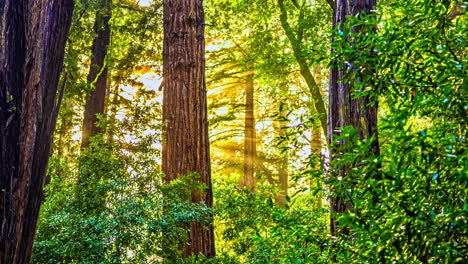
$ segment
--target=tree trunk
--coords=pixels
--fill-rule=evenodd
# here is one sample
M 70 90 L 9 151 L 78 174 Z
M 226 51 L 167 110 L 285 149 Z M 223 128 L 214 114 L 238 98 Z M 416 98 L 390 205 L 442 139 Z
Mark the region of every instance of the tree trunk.
M 297 33 L 291 27 L 288 21 L 288 14 L 286 8 L 284 4 L 284 0 L 278 0 L 278 5 L 280 9 L 280 21 L 283 28 L 289 41 L 290 41 L 293 51 L 296 60 L 299 65 L 300 71 L 309 89 L 310 95 L 313 101 L 313 105 L 315 112 L 321 115 L 320 122 L 322 128 L 325 135 L 327 135 L 327 114 L 325 104 L 322 96 L 320 92 L 320 88 L 317 84 L 309 67 L 308 63 L 303 54 L 303 46 L 302 42 L 303 38 L 303 32 L 304 28 L 300 27 Z M 303 10 L 304 7 L 301 7 L 299 18 L 300 21 L 304 15 Z
M 278 180 L 279 185 L 280 189 L 280 194 L 276 199 L 279 205 L 284 207 L 285 204 L 287 204 L 287 200 L 289 185 L 289 175 L 288 170 L 289 160 L 288 153 L 289 149 L 288 142 L 283 141 L 279 145 L 279 161 L 277 162 Z M 285 140 L 286 134 L 285 128 L 288 126 L 287 107 L 283 109 L 282 105 L 283 106 L 287 106 L 287 102 L 283 101 L 280 104 L 280 115 L 275 122 L 275 128 L 277 137 L 281 140 Z
M 289 182 L 289 177 L 288 168 L 289 160 L 286 153 L 282 154 L 287 156 L 282 157 L 281 156 L 279 164 L 278 162 L 278 167 L 279 183 L 281 192 L 279 197 L 277 198 L 278 202 L 279 205 L 283 206 L 288 203 L 286 197 L 288 196 Z
M 85 104 L 82 134 L 82 149 L 88 146 L 90 142 L 90 138 L 101 132 L 96 123 L 98 120 L 98 115 L 104 114 L 104 106 L 107 89 L 107 82 L 108 68 L 105 61 L 107 54 L 108 46 L 110 42 L 110 36 L 111 32 L 109 22 L 111 18 L 112 9 L 111 8 L 111 0 L 105 0 L 103 10 L 98 10 L 96 14 L 94 29 L 96 35 L 93 41 L 92 48 L 91 63 L 87 79 L 91 89 Z
M 244 174 L 242 184 L 241 186 L 253 191 L 256 183 L 255 178 L 254 171 L 255 167 L 256 145 L 256 131 L 255 127 L 254 106 L 254 84 L 253 75 L 249 75 L 247 80 L 246 89 L 246 95 L 245 118 L 245 127 L 244 134 L 245 132 L 244 147 Z
M 349 69 L 345 63 L 341 71 L 336 65 L 333 66 L 330 73 L 329 98 L 328 132 L 330 145 L 333 141 L 333 135 L 341 132 L 341 128 L 348 126 L 352 126 L 357 129 L 360 139 L 368 139 L 375 135 L 376 139 L 371 146 L 370 155 L 379 155 L 379 145 L 377 137 L 377 99 L 370 96 L 364 96 L 357 98 L 353 98 L 352 93 L 352 83 L 341 81 Z M 353 16 L 363 12 L 369 14 L 376 4 L 376 0 L 336 0 L 334 9 L 333 26 L 335 30 L 342 27 L 342 25 L 346 20 L 346 16 Z M 333 216 L 334 212 L 342 213 L 352 208 L 351 204 L 344 201 L 343 197 L 334 197 L 331 202 L 331 213 L 332 213 L 330 225 L 332 236 L 338 232 L 337 228 L 338 224 L 336 220 Z M 333 172 L 333 177 L 345 177 L 347 173 L 347 168 L 332 168 Z M 361 27 L 354 27 L 352 34 L 359 33 Z M 330 150 L 332 160 L 335 154 L 335 150 L 331 149 Z M 345 234 L 349 234 L 349 228 L 342 231 Z M 362 80 L 354 80 L 358 82 Z
M 59 80 L 62 68 L 65 46 L 71 21 L 73 6 L 73 0 L 0 0 L 0 143 L 0 264 L 28 263 L 31 256 L 39 210 L 44 197 L 43 190 L 46 180 L 46 172 L 53 133 L 61 100 L 56 100 Z
M 322 144 L 322 130 L 319 126 L 318 128 L 313 128 L 311 131 L 311 143 L 310 141 L 311 153 L 312 157 L 315 157 L 315 164 L 310 164 L 311 166 L 315 166 L 314 170 L 319 170 L 321 166 Z M 317 208 L 321 209 L 322 207 L 322 184 L 321 180 L 317 179 L 310 181 L 310 189 L 317 188 L 319 191 L 317 197 L 318 195 L 317 202 Z M 316 185 L 315 187 L 312 185 Z
M 322 137 L 323 133 L 320 124 L 320 122 L 316 120 L 314 126 L 311 130 L 311 140 L 310 144 L 311 150 L 311 154 L 315 159 L 315 164 L 310 164 L 315 166 L 314 169 L 316 170 L 320 170 L 322 165 L 321 161 L 322 155 L 323 141 Z M 321 180 L 317 179 L 315 181 L 311 179 L 310 184 L 310 189 L 317 188 L 318 190 L 317 208 L 322 209 L 322 199 L 323 195 L 322 188 L 322 184 Z M 316 66 L 314 69 L 314 77 L 316 81 L 317 79 L 320 94 L 323 96 L 323 91 L 321 83 L 326 78 L 328 78 L 328 74 L 325 76 L 321 74 L 322 70 L 321 66 Z
M 172 181 L 180 176 L 194 172 L 199 174 L 201 183 L 205 184 L 207 188 L 204 194 L 192 194 L 192 202 L 204 202 L 208 207 L 212 207 L 213 198 L 212 194 L 210 160 L 208 133 L 205 69 L 204 16 L 202 0 L 164 0 L 164 23 L 163 70 L 164 88 L 163 103 L 164 137 L 162 166 L 166 181 Z M 195 222 L 191 226 L 188 244 L 184 246 L 183 257 L 200 253 L 212 258 L 215 254 L 213 224 L 205 225 Z

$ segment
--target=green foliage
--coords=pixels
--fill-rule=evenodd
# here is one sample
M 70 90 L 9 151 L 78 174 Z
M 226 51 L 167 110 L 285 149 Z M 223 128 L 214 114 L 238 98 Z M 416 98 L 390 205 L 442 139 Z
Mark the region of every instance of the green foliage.
M 80 172 L 84 177 L 77 177 L 82 181 L 78 186 L 75 182 L 67 183 L 55 179 L 48 187 L 48 195 L 39 226 L 32 263 L 156 263 L 161 257 L 175 261 L 180 260 L 179 243 L 184 243 L 191 221 L 208 222 L 211 216 L 211 209 L 202 204 L 190 202 L 192 194 L 202 190 L 196 175 L 182 176 L 177 180 L 161 186 L 162 174 L 157 169 L 147 169 L 136 170 L 136 166 L 130 171 L 122 163 L 123 158 L 114 144 L 103 143 L 101 137 L 94 137 L 91 144 L 80 158 Z M 67 170 L 58 162 L 50 168 L 52 174 L 59 170 L 63 173 L 73 173 L 73 170 Z
M 256 117 L 263 130 L 258 129 L 258 160 L 268 164 L 256 172 L 258 184 L 254 190 L 238 189 L 235 176 L 214 174 L 214 208 L 190 202 L 192 194 L 203 190 L 194 173 L 166 184 L 160 170 L 162 131 L 160 104 L 153 101 L 158 92 L 146 89 L 135 79 L 134 72 L 146 67 L 158 73 L 161 57 L 159 41 L 162 21 L 159 1 L 148 8 L 139 8 L 133 0 L 115 2 L 112 24 L 113 36 L 107 61 L 111 71 L 113 96 L 108 103 L 110 114 L 100 119 L 104 133 L 93 138 L 90 146 L 78 155 L 79 141 L 72 139 L 79 128 L 81 107 L 87 88 L 87 73 L 92 35 L 93 15 L 100 7 L 100 1 L 78 1 L 65 62 L 67 75 L 65 95 L 49 170 L 50 180 L 40 218 L 32 263 L 367 263 L 464 263 L 468 253 L 467 131 L 467 44 L 468 27 L 465 2 L 435 0 L 381 1 L 376 14 L 350 16 L 347 23 L 335 33 L 331 62 L 347 72 L 346 80 L 352 82 L 353 96 L 371 95 L 379 99 L 379 137 L 381 152 L 379 156 L 369 156 L 371 140 L 359 141 L 356 128 L 346 127 L 336 139 L 337 158 L 327 164 L 316 154 L 304 155 L 303 149 L 310 148 L 310 131 L 317 127 L 318 118 L 311 107 L 312 100 L 300 78 L 291 45 L 281 27 L 276 1 L 217 0 L 206 4 L 208 40 L 223 47 L 207 53 L 208 81 L 212 104 L 211 129 L 220 131 L 213 135 L 212 146 L 230 148 L 229 155 L 214 153 L 214 172 L 227 163 L 236 174 L 241 172 L 242 141 L 230 140 L 239 138 L 243 100 L 242 90 L 247 74 L 255 73 Z M 300 52 L 310 66 L 323 62 L 329 49 L 328 20 L 330 13 L 325 1 L 307 0 L 299 11 L 292 1 L 285 1 L 288 21 L 294 32 L 303 34 Z M 179 246 L 187 242 L 188 227 L 194 221 L 208 223 L 213 217 L 215 222 L 217 257 L 210 259 L 198 255 L 181 260 Z M 321 205 L 325 195 L 351 203 L 353 208 L 345 214 L 335 214 L 341 228 L 350 228 L 351 236 L 329 237 L 329 204 Z M 280 193 L 274 179 L 281 162 L 288 159 L 284 168 L 290 174 L 289 190 L 293 195 L 285 197 L 286 204 L 276 204 Z M 137 86 L 134 98 L 130 101 L 119 94 L 124 85 Z M 348 168 L 346 176 L 338 179 L 336 169 Z M 269 169 L 273 180 L 269 186 L 264 178 Z M 324 168 L 328 168 L 328 174 L 324 179 Z
M 32 263 L 143 263 L 148 257 L 149 252 L 154 252 L 156 246 L 153 242 L 155 235 L 148 231 L 148 223 L 154 218 L 155 210 L 160 204 L 155 193 L 157 183 L 154 170 L 145 171 L 138 175 L 139 184 L 145 184 L 146 189 L 138 189 L 135 180 L 126 169 L 123 159 L 116 144 L 104 142 L 102 137 L 94 137 L 91 144 L 84 152 L 80 158 L 77 171 L 59 162 L 50 167 L 50 173 L 54 179 L 48 187 L 46 202 L 41 213 L 41 221 L 39 225 Z M 78 183 L 63 181 L 63 175 L 78 173 Z M 58 178 L 53 177 L 56 172 L 60 172 L 62 176 Z M 152 180 L 148 181 L 149 176 Z
M 238 189 L 233 181 L 216 181 L 215 186 L 215 223 L 217 228 L 216 232 L 223 238 L 219 245 L 222 253 L 237 257 L 243 263 L 308 263 L 327 258 L 320 252 L 327 238 L 326 232 L 328 219 L 323 217 L 324 212 L 322 208 L 316 208 L 309 206 L 314 198 L 310 193 L 299 191 L 292 197 L 288 197 L 289 203 L 284 207 L 280 207 L 274 202 L 276 191 L 267 185 L 257 187 L 254 193 L 244 189 Z
M 339 140 L 342 154 L 330 164 L 332 168 L 350 168 L 344 178 L 333 178 L 328 181 L 337 196 L 354 205 L 350 213 L 337 216 L 341 227 L 351 228 L 351 237 L 340 236 L 330 250 L 338 262 L 357 263 L 394 263 L 463 263 L 468 251 L 467 188 L 466 128 L 467 120 L 466 67 L 467 63 L 466 40 L 468 25 L 465 17 L 449 17 L 456 1 L 422 1 L 414 0 L 391 4 L 389 10 L 395 15 L 390 17 L 383 13 L 377 20 L 375 16 L 364 16 L 360 19 L 349 17 L 349 23 L 336 34 L 335 61 L 340 65 L 347 65 L 348 80 L 354 83 L 354 96 L 368 94 L 379 97 L 383 106 L 379 127 L 382 151 L 380 157 L 368 157 L 369 141 L 358 142 L 354 128 L 345 128 Z M 353 34 L 353 27 L 363 27 L 365 34 Z
M 184 176 L 182 175 L 177 179 L 163 185 L 161 191 L 163 202 L 163 213 L 160 221 L 153 222 L 152 228 L 154 228 L 153 232 L 162 234 L 161 249 L 157 254 L 164 259 L 164 263 L 173 263 L 182 262 L 180 249 L 180 246 L 187 243 L 188 235 L 192 223 L 195 222 L 206 225 L 211 224 L 212 216 L 211 208 L 209 208 L 203 203 L 196 203 L 192 202 L 192 196 L 204 193 L 205 186 L 200 184 L 198 174 L 192 174 Z

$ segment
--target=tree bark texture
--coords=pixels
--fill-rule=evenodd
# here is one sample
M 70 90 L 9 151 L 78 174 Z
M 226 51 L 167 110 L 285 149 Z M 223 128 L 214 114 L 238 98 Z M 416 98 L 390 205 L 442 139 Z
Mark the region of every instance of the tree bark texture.
M 341 71 L 335 64 L 331 69 L 330 75 L 329 94 L 328 127 L 328 138 L 330 145 L 333 141 L 334 135 L 340 134 L 343 127 L 352 126 L 357 129 L 360 140 L 368 139 L 375 135 L 375 140 L 371 146 L 370 155 L 378 155 L 380 151 L 377 136 L 377 112 L 378 106 L 376 97 L 370 96 L 362 96 L 358 98 L 354 98 L 352 94 L 352 83 L 343 81 L 342 80 L 348 70 L 347 64 L 344 64 Z M 361 13 L 369 14 L 376 4 L 376 0 L 335 0 L 333 20 L 333 26 L 335 30 L 340 29 L 346 20 L 346 16 L 354 16 Z M 331 213 L 337 212 L 341 213 L 351 209 L 351 204 L 344 202 L 342 198 L 337 197 L 332 199 L 331 204 Z M 332 214 L 331 223 L 331 234 L 334 235 L 338 232 L 337 228 L 338 224 Z M 334 176 L 345 177 L 347 173 L 347 168 L 331 168 L 337 171 Z M 358 34 L 361 29 L 360 27 L 354 27 L 351 34 Z M 331 157 L 333 160 L 334 150 L 330 149 Z M 342 231 L 348 235 L 350 231 L 346 229 Z M 358 79 L 353 82 L 358 82 L 363 81 Z
M 205 184 L 207 188 L 204 194 L 192 194 L 192 202 L 204 202 L 208 207 L 212 207 L 213 199 L 211 181 L 210 155 L 209 150 L 205 70 L 204 14 L 201 0 L 164 0 L 163 78 L 164 82 L 163 109 L 164 131 L 163 158 L 162 166 L 166 181 L 172 181 L 180 176 L 195 172 L 199 174 L 201 183 Z M 188 243 L 184 249 L 183 256 L 201 253 L 212 258 L 215 254 L 213 224 L 205 225 L 195 222 L 191 226 Z
M 61 100 L 57 98 L 57 89 L 62 68 L 65 46 L 71 21 L 74 0 L 0 0 L 0 196 L 0 264 L 28 263 L 31 255 L 40 206 L 44 198 L 43 190 L 46 180 L 46 172 L 53 133 Z
M 111 18 L 111 0 L 106 0 L 104 3 L 104 10 L 97 10 L 94 27 L 94 31 L 96 35 L 93 41 L 92 48 L 92 55 L 90 69 L 87 79 L 91 89 L 85 104 L 82 134 L 82 142 L 81 147 L 84 148 L 88 146 L 90 142 L 90 138 L 101 132 L 96 123 L 98 120 L 98 115 L 104 114 L 104 107 L 107 89 L 107 82 L 108 68 L 105 61 L 107 54 L 108 46 L 110 42 L 110 38 L 111 32 L 109 22 Z
M 254 84 L 253 75 L 249 75 L 247 78 L 246 88 L 245 117 L 245 125 L 244 132 L 245 136 L 244 143 L 244 174 L 241 188 L 242 187 L 248 188 L 248 189 L 253 191 L 254 186 L 255 188 L 256 181 L 254 172 L 255 172 L 256 142 L 256 130 L 255 126 L 254 105 Z

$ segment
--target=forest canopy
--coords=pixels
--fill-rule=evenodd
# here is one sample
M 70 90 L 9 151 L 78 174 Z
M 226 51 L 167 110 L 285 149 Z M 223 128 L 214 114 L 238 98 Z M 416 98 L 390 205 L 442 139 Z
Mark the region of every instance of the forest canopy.
M 468 190 L 467 186 L 468 36 L 467 2 L 462 0 L 42 0 L 0 0 L 0 264 L 47 263 L 420 263 L 465 263 L 468 256 Z

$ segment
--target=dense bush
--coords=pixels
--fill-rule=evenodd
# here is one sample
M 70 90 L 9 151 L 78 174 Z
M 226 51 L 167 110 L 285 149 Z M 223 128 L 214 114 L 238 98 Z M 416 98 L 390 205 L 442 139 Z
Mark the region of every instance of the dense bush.
M 291 197 L 287 197 L 289 203 L 285 205 L 279 205 L 274 201 L 277 190 L 269 186 L 259 186 L 254 193 L 244 189 L 239 189 L 233 181 L 217 181 L 215 187 L 215 211 L 217 232 L 220 236 L 219 251 L 238 258 L 243 263 L 295 263 L 299 260 L 309 262 L 322 258 L 321 250 L 327 239 L 327 210 L 311 206 L 315 200 L 311 193 L 301 190 Z

